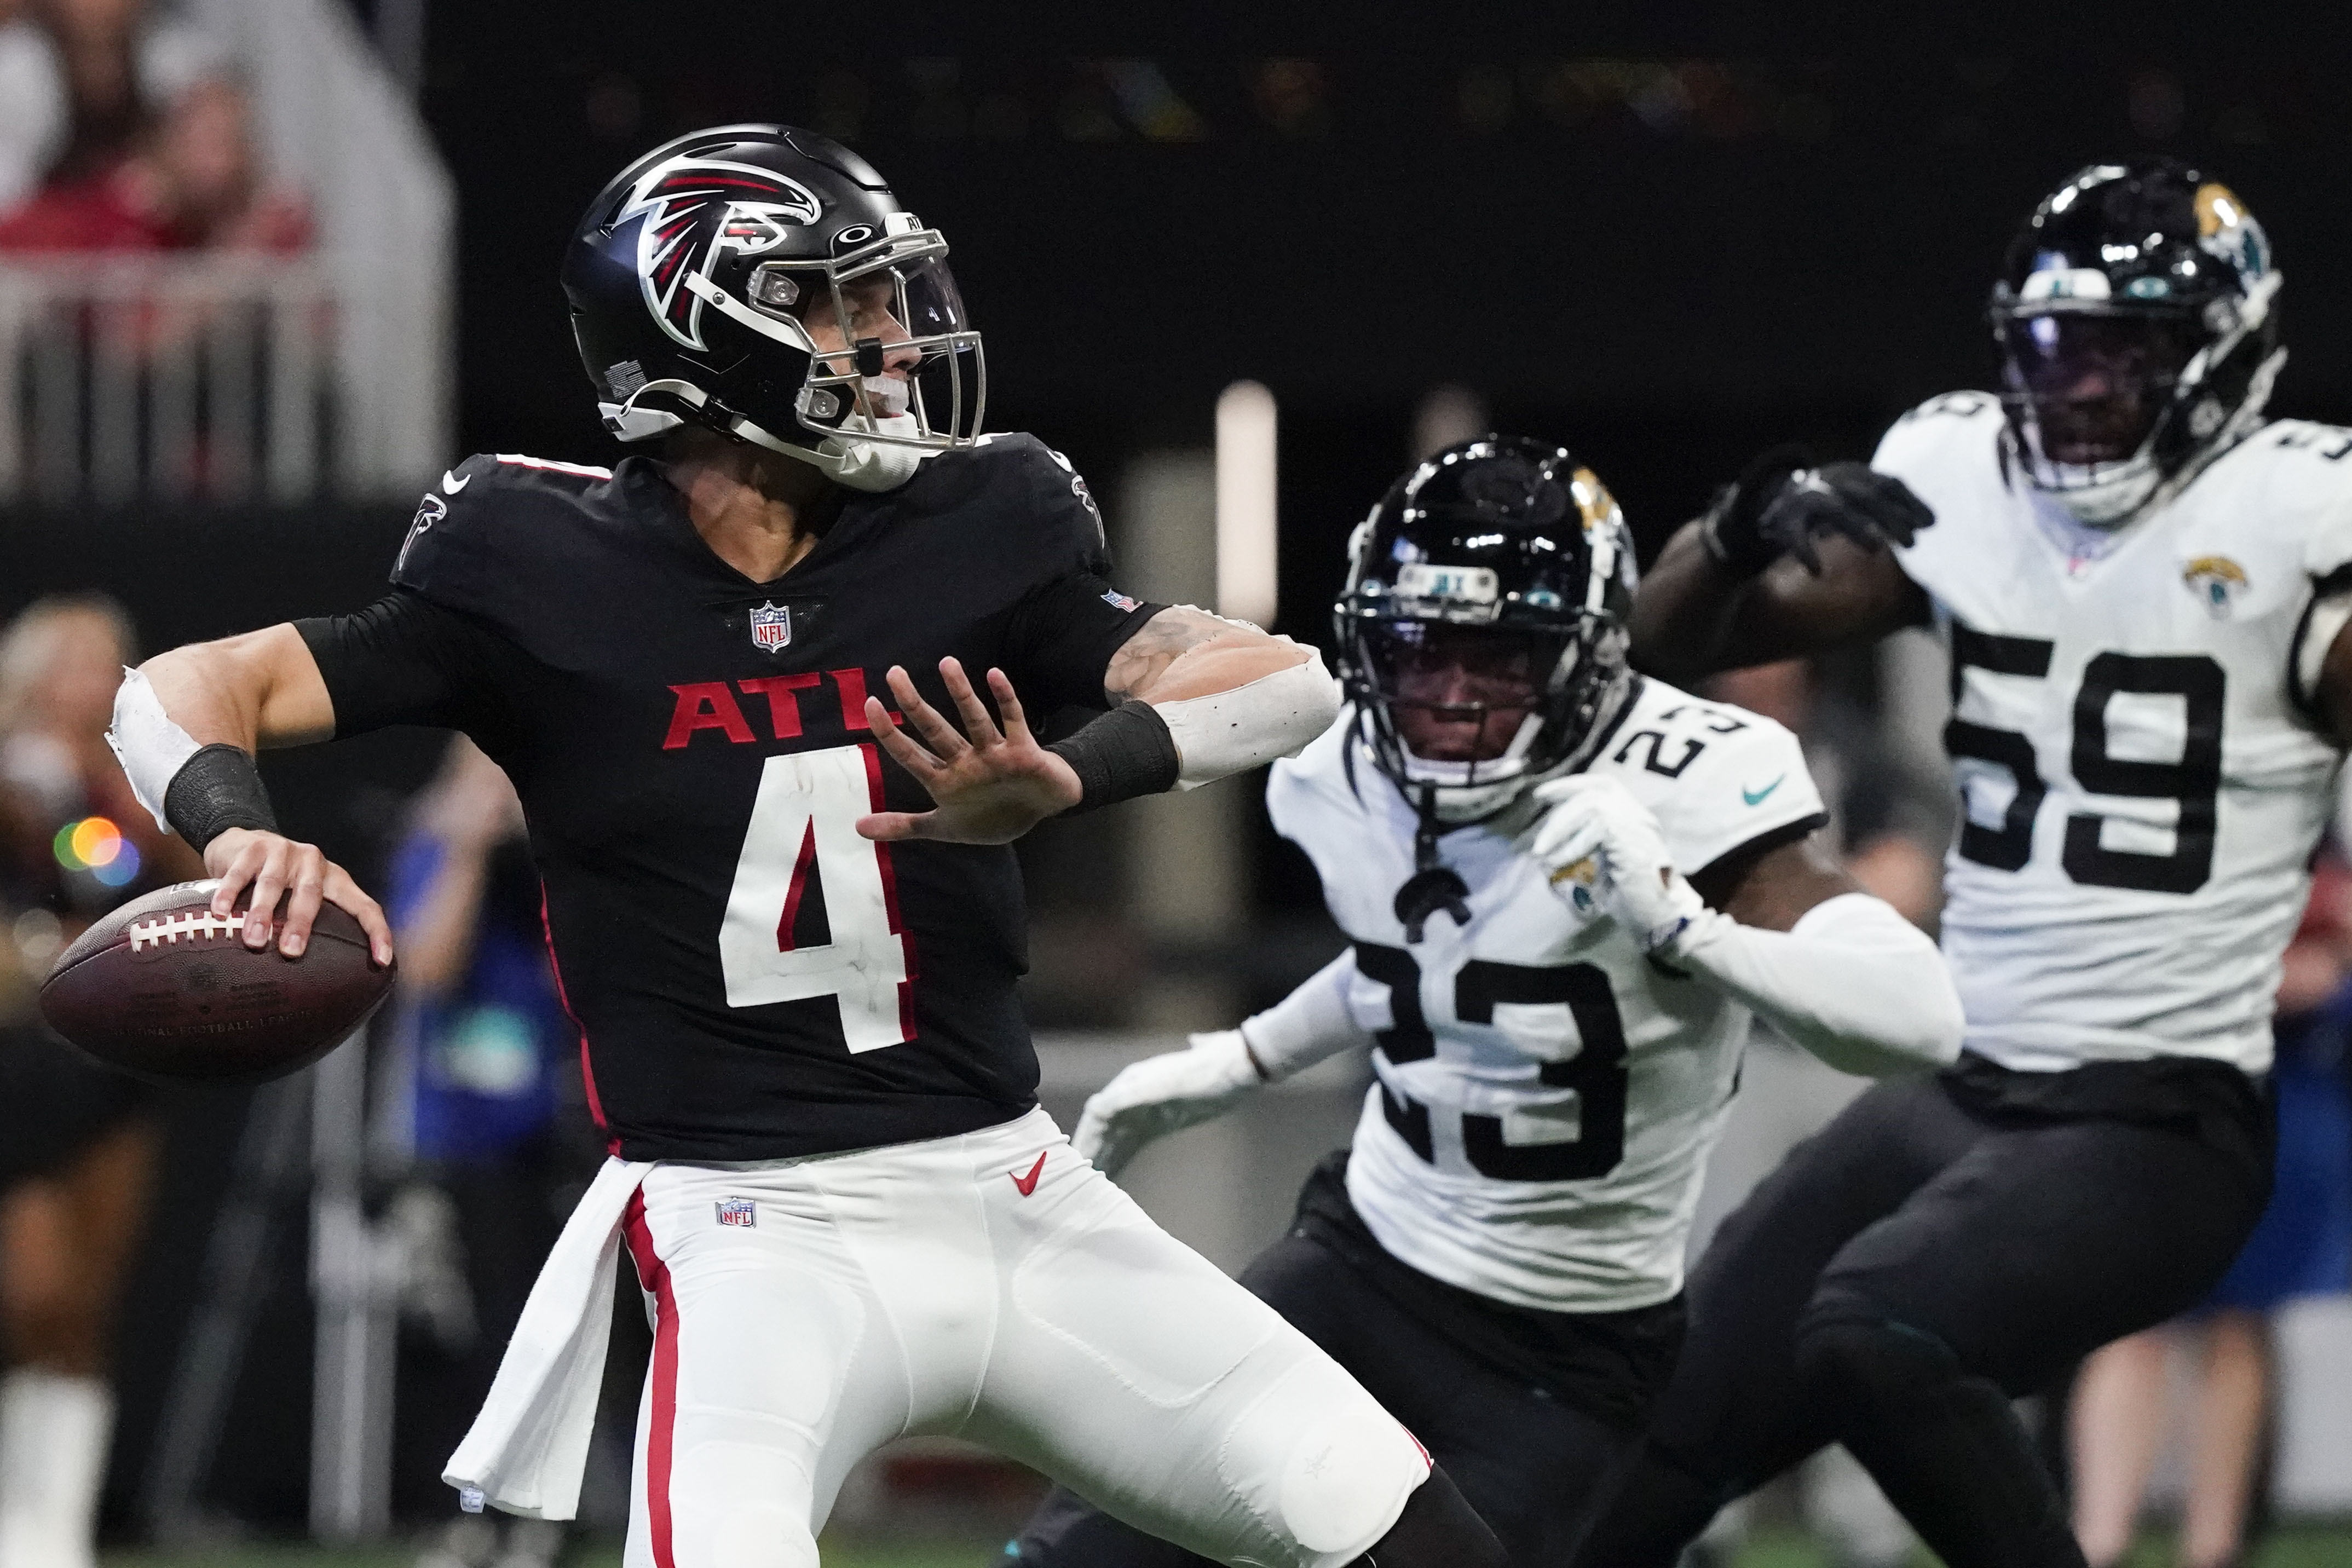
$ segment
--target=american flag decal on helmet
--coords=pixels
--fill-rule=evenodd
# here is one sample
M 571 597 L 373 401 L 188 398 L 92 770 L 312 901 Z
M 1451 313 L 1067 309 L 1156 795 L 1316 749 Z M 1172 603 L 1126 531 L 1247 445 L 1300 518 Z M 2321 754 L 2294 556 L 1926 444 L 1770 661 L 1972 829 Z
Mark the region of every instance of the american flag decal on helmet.
M 720 254 L 757 255 L 782 243 L 788 228 L 816 224 L 823 209 L 814 193 L 787 176 L 754 165 L 679 157 L 660 163 L 639 179 L 615 222 L 643 216 L 636 246 L 637 270 L 645 303 L 669 337 L 691 350 L 706 349 L 700 331 L 703 300 L 683 285 L 688 273 L 709 276 Z

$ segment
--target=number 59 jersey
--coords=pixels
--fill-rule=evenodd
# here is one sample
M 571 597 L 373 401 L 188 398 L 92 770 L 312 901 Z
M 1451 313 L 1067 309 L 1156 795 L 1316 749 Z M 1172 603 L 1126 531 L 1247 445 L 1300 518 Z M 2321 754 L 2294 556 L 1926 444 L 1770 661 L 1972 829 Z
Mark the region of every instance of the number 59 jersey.
M 2187 1055 L 2266 1071 L 2281 955 L 2304 910 L 2310 854 L 2331 813 L 2340 755 L 2308 707 L 2317 663 L 2337 618 L 2313 615 L 2317 597 L 2341 589 L 2352 549 L 2352 432 L 2291 420 L 2267 426 L 2214 461 L 2176 497 L 2111 538 L 2084 531 L 2004 461 L 2000 407 L 1990 395 L 1963 392 L 1929 401 L 1889 429 L 1873 465 L 1905 480 L 1937 516 L 1898 560 L 1930 597 L 1951 649 L 1955 715 L 1945 733 L 1960 787 L 1961 820 L 1948 862 L 1942 942 L 1967 1013 L 1967 1048 L 2020 1071 L 2063 1070 L 2088 1062 Z
M 1415 813 L 1357 739 L 1353 710 L 1293 761 L 1276 763 L 1266 795 L 1274 824 L 1314 861 L 1330 913 L 1354 944 L 1347 1002 L 1355 1023 L 1372 1037 L 1375 1075 L 1348 1166 L 1349 1197 L 1387 1251 L 1429 1276 L 1503 1301 L 1544 1310 L 1611 1311 L 1657 1304 L 1676 1295 L 1704 1163 L 1728 1109 L 1749 1013 L 1706 981 L 1650 962 L 1612 918 L 1560 899 L 1528 852 L 1540 813 L 1528 802 L 1492 822 L 1454 829 L 1438 840 L 1442 858 L 1467 885 L 1468 924 L 1439 911 L 1410 944 L 1392 904 L 1414 869 Z M 1687 874 L 1811 832 L 1826 819 L 1794 737 L 1770 720 L 1640 681 L 1588 769 L 1620 780 L 1656 814 L 1676 866 Z

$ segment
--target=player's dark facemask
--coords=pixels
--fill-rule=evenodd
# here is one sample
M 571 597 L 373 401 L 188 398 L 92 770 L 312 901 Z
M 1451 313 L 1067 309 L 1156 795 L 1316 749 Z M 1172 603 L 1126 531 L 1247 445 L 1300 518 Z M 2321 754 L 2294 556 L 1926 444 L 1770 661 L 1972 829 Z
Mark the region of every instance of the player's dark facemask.
M 1403 770 L 1422 782 L 1443 782 L 1450 791 L 1486 793 L 1484 786 L 1504 784 L 1525 773 L 1543 735 L 1542 700 L 1556 679 L 1566 679 L 1575 661 L 1574 643 L 1566 632 L 1457 625 L 1428 619 L 1369 621 L 1358 632 L 1365 673 L 1364 697 L 1376 714 L 1376 725 L 1395 746 Z
M 2157 437 L 2170 413 L 2185 371 L 2200 351 L 2202 333 L 2194 321 L 2176 312 L 2135 312 L 2101 315 L 2053 312 L 2009 316 L 1996 325 L 2003 363 L 2002 397 L 2022 460 L 2035 486 L 2066 502 L 2083 521 L 2095 525 L 2127 517 L 2160 479 Z
M 2101 316 L 2044 314 L 2021 317 L 2003 325 L 2010 393 L 2040 455 L 2053 464 L 2083 468 L 2127 462 L 2147 444 L 2199 342 L 2192 324 L 2175 315 Z
M 1333 609 L 1341 677 L 1357 714 L 1358 735 L 1378 770 L 1396 785 L 1419 816 L 1415 875 L 1398 894 L 1398 916 L 1415 942 L 1429 914 L 1442 909 L 1466 921 L 1465 888 L 1438 858 L 1435 839 L 1449 827 L 1483 821 L 1507 809 L 1537 782 L 1572 768 L 1587 752 L 1629 689 L 1625 623 L 1633 580 L 1631 547 L 1618 510 L 1603 486 L 1561 448 L 1519 438 L 1491 437 L 1443 451 L 1394 485 L 1351 540 L 1349 583 Z

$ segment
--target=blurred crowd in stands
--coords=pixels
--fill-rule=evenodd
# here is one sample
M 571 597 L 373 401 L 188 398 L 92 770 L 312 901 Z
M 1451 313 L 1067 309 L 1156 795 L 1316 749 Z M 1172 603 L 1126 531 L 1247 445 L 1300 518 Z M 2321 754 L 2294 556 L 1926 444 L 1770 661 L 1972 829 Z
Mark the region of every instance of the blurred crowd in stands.
M 198 28 L 148 0 L 0 0 L 0 253 L 220 251 L 286 256 L 305 249 L 312 237 L 309 211 L 299 195 L 268 179 L 257 149 L 250 100 L 227 55 Z

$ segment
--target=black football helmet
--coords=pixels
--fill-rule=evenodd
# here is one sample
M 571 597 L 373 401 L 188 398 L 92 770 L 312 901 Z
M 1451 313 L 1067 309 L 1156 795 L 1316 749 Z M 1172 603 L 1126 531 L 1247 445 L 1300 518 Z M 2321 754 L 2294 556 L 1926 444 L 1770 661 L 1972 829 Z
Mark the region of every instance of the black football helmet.
M 698 132 L 662 145 L 625 169 L 592 201 L 571 242 L 562 268 L 577 343 L 607 428 L 622 441 L 644 441 L 690 422 L 803 459 L 856 489 L 886 489 L 904 481 L 925 455 L 977 440 L 985 403 L 984 358 L 946 263 L 946 240 L 900 206 L 881 176 L 856 153 L 820 135 L 781 124 L 740 124 Z
M 2030 479 L 2091 527 L 2122 527 L 2162 493 L 2169 494 L 2257 424 L 2285 355 L 2280 345 L 2276 298 L 2281 283 L 2264 231 L 2229 188 L 2171 159 L 2086 167 L 2044 200 L 2012 242 L 1988 311 L 2000 361 L 2011 453 Z
M 1577 762 L 1629 686 L 1627 618 L 1635 581 L 1634 553 L 1619 507 L 1601 481 L 1561 447 L 1523 437 L 1494 435 L 1445 448 L 1398 480 L 1353 532 L 1348 577 L 1334 609 L 1340 672 L 1375 763 L 1416 805 L 1427 824 L 1473 823 L 1502 810 L 1534 783 Z M 1477 761 L 1416 756 L 1397 723 L 1401 709 L 1418 706 L 1478 723 L 1496 706 L 1509 710 L 1532 706 L 1500 755 Z M 1472 672 L 1460 689 L 1436 696 L 1413 693 L 1415 664 L 1439 654 Z M 1497 679 L 1482 691 L 1481 668 Z

